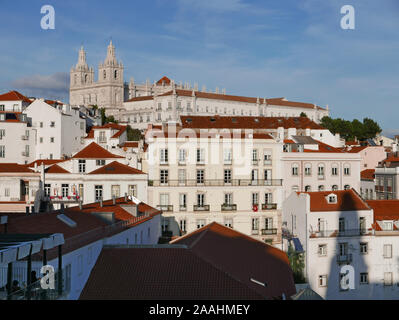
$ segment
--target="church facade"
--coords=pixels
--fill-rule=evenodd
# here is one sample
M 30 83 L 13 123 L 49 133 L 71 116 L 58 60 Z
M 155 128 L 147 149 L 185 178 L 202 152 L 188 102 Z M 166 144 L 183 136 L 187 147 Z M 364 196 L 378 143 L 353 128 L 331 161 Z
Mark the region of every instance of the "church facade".
M 224 89 L 220 91 L 217 87 L 214 93 L 204 87 L 200 90 L 197 83 L 192 87 L 188 82 L 177 84 L 166 76 L 151 84 L 149 80 L 144 83 L 136 83 L 132 77 L 129 83 L 124 82 L 124 67 L 121 61 L 116 60 L 115 48 L 110 40 L 105 60 L 98 67 L 97 82 L 93 66 L 89 67 L 86 61 L 86 53 L 82 46 L 79 52 L 78 63 L 70 69 L 70 105 L 96 105 L 100 108 L 105 108 L 107 115 L 113 115 L 120 123 L 129 124 L 134 128 L 145 129 L 150 124 L 160 124 L 172 121 L 177 123 L 182 115 L 210 115 L 274 117 L 298 117 L 304 113 L 309 118 L 318 123 L 325 116 L 329 115 L 328 106 L 322 107 L 310 103 L 290 101 L 284 98 L 261 98 L 227 95 Z

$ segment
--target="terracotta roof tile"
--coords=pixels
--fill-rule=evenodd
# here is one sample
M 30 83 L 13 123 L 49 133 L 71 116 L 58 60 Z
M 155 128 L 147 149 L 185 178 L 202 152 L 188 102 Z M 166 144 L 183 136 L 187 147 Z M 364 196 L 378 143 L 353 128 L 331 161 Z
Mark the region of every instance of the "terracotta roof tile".
M 56 164 L 55 164 L 51 166 L 44 171 L 47 173 L 62 174 L 66 174 L 70 173 L 70 172 Z
M 0 95 L 0 101 L 23 101 L 30 104 L 32 101 L 28 98 L 17 91 L 10 91 L 8 92 Z
M 399 200 L 366 200 L 367 204 L 373 209 L 374 213 L 374 219 L 375 221 L 390 220 L 399 220 Z
M 17 172 L 26 173 L 33 173 L 34 171 L 28 168 L 24 165 L 22 165 L 15 163 L 0 163 L 0 173 L 19 173 Z
M 369 180 L 373 181 L 375 177 L 375 169 L 364 169 L 366 170 L 361 171 L 360 176 L 361 174 L 361 180 Z
M 172 82 L 171 81 L 168 77 L 165 76 L 163 77 L 156 82 L 157 85 L 162 85 L 164 82 L 167 86 L 168 85 Z
M 84 138 L 87 139 L 93 139 L 94 137 L 94 132 L 95 130 L 108 129 L 119 130 L 110 138 L 116 138 L 120 136 L 126 131 L 127 127 L 128 126 L 124 126 L 113 123 L 108 123 L 102 126 L 93 126 L 86 137 Z
M 145 174 L 145 173 L 137 169 L 121 163 L 117 161 L 114 161 L 93 171 L 88 174 Z
M 74 155 L 72 158 L 77 159 L 107 159 L 118 158 L 122 158 L 124 157 L 113 154 L 100 146 L 94 142 L 92 142 L 87 146 L 83 149 Z
M 59 159 L 39 159 L 32 162 L 27 165 L 26 166 L 30 168 L 33 168 L 36 163 L 37 167 L 39 167 L 43 162 L 44 166 L 48 166 L 54 164 L 66 161 L 67 160 Z

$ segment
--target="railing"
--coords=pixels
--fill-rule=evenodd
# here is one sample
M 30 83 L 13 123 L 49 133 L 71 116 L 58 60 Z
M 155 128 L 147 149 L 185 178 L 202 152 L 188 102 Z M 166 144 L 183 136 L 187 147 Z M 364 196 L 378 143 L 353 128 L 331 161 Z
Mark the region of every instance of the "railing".
M 210 205 L 194 205 L 193 207 L 193 211 L 210 211 Z
M 184 206 L 180 205 L 179 207 L 179 211 L 187 211 L 187 206 Z
M 311 238 L 315 238 L 336 237 L 353 237 L 370 234 L 366 229 L 349 229 L 345 230 L 340 230 L 342 231 L 336 230 L 322 230 L 314 231 L 310 230 L 309 232 Z
M 221 211 L 236 211 L 237 209 L 237 205 L 235 204 L 222 204 L 221 207 Z
M 158 205 L 157 208 L 158 209 L 164 212 L 172 212 L 173 210 L 173 205 Z
M 184 160 L 179 160 L 178 163 L 178 165 L 185 166 L 186 165 L 186 161 Z
M 252 165 L 258 165 L 258 160 L 256 159 L 252 159 Z
M 348 263 L 352 262 L 352 254 L 340 255 L 339 253 L 337 256 L 337 263 Z
M 272 160 L 264 160 L 264 165 L 271 165 L 272 164 Z
M 25 135 L 24 135 L 20 138 L 23 140 L 29 140 L 29 136 Z
M 247 179 L 232 179 L 227 182 L 223 179 L 204 179 L 203 182 L 199 182 L 195 179 L 191 180 L 169 180 L 165 181 L 157 180 L 148 180 L 148 186 L 152 186 L 156 187 L 163 186 L 173 187 L 182 186 L 226 186 L 224 185 L 233 186 L 282 186 L 282 179 L 270 179 L 266 180 L 262 179 L 255 180 Z
M 264 203 L 266 204 L 262 204 L 262 210 L 276 210 L 277 208 L 277 203 Z
M 276 228 L 273 228 L 269 229 L 262 229 L 261 231 L 262 235 L 273 235 L 277 234 L 277 230 Z

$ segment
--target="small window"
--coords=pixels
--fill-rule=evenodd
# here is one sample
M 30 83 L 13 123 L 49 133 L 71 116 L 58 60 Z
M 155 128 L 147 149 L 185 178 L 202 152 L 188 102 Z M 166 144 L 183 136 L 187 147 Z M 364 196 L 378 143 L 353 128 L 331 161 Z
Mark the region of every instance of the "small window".
M 360 254 L 367 254 L 368 252 L 368 243 L 360 243 Z
M 392 245 L 390 244 L 384 244 L 383 249 L 383 257 L 388 259 L 391 258 L 392 258 Z
M 326 244 L 322 244 L 318 246 L 318 255 L 321 256 L 326 256 L 327 254 L 327 246 Z
M 368 284 L 369 282 L 368 277 L 368 273 L 360 273 L 360 284 Z
M 319 283 L 319 287 L 326 287 L 327 285 L 327 275 L 319 275 L 318 282 Z

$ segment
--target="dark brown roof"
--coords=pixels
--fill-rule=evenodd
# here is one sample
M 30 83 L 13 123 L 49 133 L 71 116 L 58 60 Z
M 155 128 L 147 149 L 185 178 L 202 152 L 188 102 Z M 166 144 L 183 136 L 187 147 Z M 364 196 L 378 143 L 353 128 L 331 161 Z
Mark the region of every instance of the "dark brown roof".
M 118 162 L 118 161 L 114 161 L 93 171 L 88 174 L 145 174 L 145 173 L 137 169 L 124 164 Z
M 395 220 L 393 221 L 399 220 L 399 200 L 366 200 L 367 204 L 373 209 L 374 215 L 374 219 L 375 221 L 390 220 Z
M 173 241 L 170 243 L 177 244 L 183 244 L 188 246 L 190 250 L 203 259 L 222 270 L 264 297 L 271 298 L 280 296 L 284 293 L 287 298 L 296 293 L 293 276 L 286 253 L 274 247 L 243 234 L 232 229 L 214 222 L 194 232 Z M 265 287 L 255 283 L 249 279 L 252 279 L 266 284 Z
M 361 172 L 361 180 L 369 180 L 373 181 L 375 177 L 375 169 L 366 169 L 362 171 Z
M 308 118 L 304 117 L 266 117 L 228 116 L 181 116 L 182 128 L 199 128 L 197 129 L 206 128 L 251 129 L 277 129 L 278 127 L 291 128 L 304 129 L 308 128 L 313 129 L 324 129 L 324 128 Z
M 262 299 L 263 297 L 252 290 L 242 283 L 234 279 L 225 272 L 202 259 L 189 250 L 182 248 L 104 248 L 101 253 L 80 296 L 80 300 L 114 300 L 118 299 L 129 300 L 205 300 L 209 299 L 238 300 L 245 300 Z
M 34 171 L 28 168 L 24 165 L 22 165 L 15 163 L 0 163 L 0 173 L 33 173 Z
M 107 159 L 118 158 L 122 158 L 124 157 L 113 154 L 100 146 L 94 142 L 93 142 L 87 146 L 83 149 L 74 155 L 72 158 L 77 159 Z

